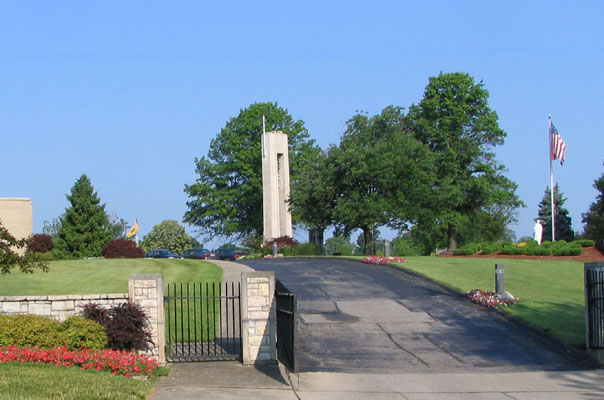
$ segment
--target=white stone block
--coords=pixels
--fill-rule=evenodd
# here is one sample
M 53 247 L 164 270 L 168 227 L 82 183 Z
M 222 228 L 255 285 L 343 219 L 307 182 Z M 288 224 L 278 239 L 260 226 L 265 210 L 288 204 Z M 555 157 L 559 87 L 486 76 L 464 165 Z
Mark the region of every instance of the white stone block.
M 21 306 L 20 302 L 4 302 L 3 307 L 3 312 L 6 313 L 19 313 L 21 310 Z
M 75 308 L 75 302 L 72 300 L 67 300 L 63 301 L 53 301 L 52 304 L 52 309 L 53 311 L 57 311 L 74 310 Z
M 51 309 L 51 303 L 49 302 L 37 302 L 35 303 L 30 303 L 28 311 L 30 314 L 43 315 L 50 315 Z
M 157 284 L 156 282 L 158 282 L 155 280 L 136 280 L 134 284 L 135 286 L 135 288 L 155 288 Z
M 249 313 L 249 317 L 250 319 L 261 320 L 268 320 L 269 314 L 269 312 L 261 311 L 257 311 L 255 312 L 251 312 Z

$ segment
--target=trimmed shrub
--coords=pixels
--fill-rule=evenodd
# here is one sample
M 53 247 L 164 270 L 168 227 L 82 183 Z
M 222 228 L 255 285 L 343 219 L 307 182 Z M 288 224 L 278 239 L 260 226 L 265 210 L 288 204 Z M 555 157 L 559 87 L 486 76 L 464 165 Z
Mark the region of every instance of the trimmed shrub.
M 290 249 L 294 249 L 300 244 L 297 241 L 287 236 L 284 236 L 265 242 L 262 247 L 263 249 L 266 248 L 270 249 L 272 253 L 273 245 L 273 243 L 276 241 L 278 245 L 278 251 L 282 251 L 280 250 L 285 247 L 289 247 Z
M 35 234 L 28 238 L 26 243 L 27 247 L 27 253 L 45 253 L 53 250 L 54 246 L 53 241 L 51 236 L 44 234 Z
M 137 247 L 135 242 L 130 240 L 124 239 L 110 240 L 104 247 L 102 251 L 103 257 L 108 258 L 144 258 L 144 252 L 142 248 Z
M 83 348 L 90 349 L 104 349 L 107 345 L 107 335 L 104 326 L 96 322 L 81 316 L 74 316 L 67 319 L 61 326 L 61 331 L 63 332 L 66 339 L 65 346 L 69 350 L 75 350 Z
M 41 253 L 27 253 L 31 255 L 34 260 L 44 262 L 53 261 L 54 259 L 54 255 L 52 251 L 47 251 L 49 252 Z
M 502 249 L 502 254 L 511 255 L 523 255 L 527 254 L 528 250 L 526 247 L 521 247 L 507 246 Z
M 44 349 L 49 349 L 64 346 L 69 349 L 74 350 L 82 347 L 94 349 L 101 349 L 106 345 L 107 339 L 104 328 L 95 322 L 87 320 L 82 317 L 72 317 L 62 323 L 48 317 L 29 314 L 27 315 L 0 315 L 0 346 L 36 347 Z
M 47 349 L 62 346 L 64 342 L 64 336 L 60 330 L 60 322 L 51 318 L 30 314 L 28 315 L 0 315 L 0 346 L 37 347 Z
M 299 245 L 295 248 L 294 254 L 296 255 L 311 256 L 316 255 L 320 255 L 321 253 L 321 249 L 314 243 L 303 243 Z
M 84 316 L 97 322 L 106 327 L 107 334 L 108 347 L 115 350 L 147 350 L 152 343 L 150 331 L 146 330 L 148 319 L 143 310 L 135 303 L 128 302 L 117 305 L 107 310 L 96 304 L 92 304 L 84 306 Z
M 581 240 L 576 240 L 570 243 L 572 244 L 576 244 L 582 247 L 592 247 L 596 244 L 595 243 L 593 240 L 585 239 L 579 239 Z

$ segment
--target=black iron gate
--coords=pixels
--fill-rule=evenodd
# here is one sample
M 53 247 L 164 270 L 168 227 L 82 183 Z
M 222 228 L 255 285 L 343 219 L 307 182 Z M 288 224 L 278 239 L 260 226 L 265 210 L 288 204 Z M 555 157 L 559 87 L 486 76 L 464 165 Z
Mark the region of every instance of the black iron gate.
M 586 263 L 584 270 L 585 279 L 586 329 L 586 348 L 599 349 L 604 349 L 604 263 L 599 262 L 597 263 Z
M 275 298 L 276 302 L 277 334 L 277 355 L 280 361 L 295 373 L 299 372 L 296 353 L 296 344 L 297 322 L 298 315 L 297 312 L 297 300 L 296 295 L 289 290 L 277 279 L 276 284 Z
M 240 283 L 228 283 L 204 283 L 168 284 L 164 299 L 166 340 L 166 356 L 169 362 L 188 361 L 236 360 L 241 358 L 240 297 Z

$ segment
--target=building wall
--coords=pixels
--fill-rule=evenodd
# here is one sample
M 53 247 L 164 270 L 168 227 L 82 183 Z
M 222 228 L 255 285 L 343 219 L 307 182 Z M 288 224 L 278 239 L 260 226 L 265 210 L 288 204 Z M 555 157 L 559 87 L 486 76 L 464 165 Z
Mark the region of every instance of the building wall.
M 20 239 L 28 237 L 33 234 L 33 226 L 32 203 L 30 199 L 26 198 L 0 198 L 0 220 L 2 224 L 15 238 Z M 17 251 L 21 254 L 23 254 L 25 249 L 21 249 Z

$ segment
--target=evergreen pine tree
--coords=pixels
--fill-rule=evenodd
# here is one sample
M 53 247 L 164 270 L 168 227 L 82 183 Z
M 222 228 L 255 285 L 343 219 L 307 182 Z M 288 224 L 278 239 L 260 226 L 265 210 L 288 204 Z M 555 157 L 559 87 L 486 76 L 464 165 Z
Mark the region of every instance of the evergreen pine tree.
M 593 240 L 598 241 L 604 240 L 604 174 L 602 174 L 599 179 L 595 180 L 594 185 L 593 185 L 599 192 L 594 203 L 591 204 L 587 213 L 582 214 L 582 221 L 585 225 L 584 228 L 586 237 Z
M 560 191 L 557 183 L 554 187 L 555 221 L 555 240 L 559 240 L 574 241 L 574 233 L 571 227 L 571 219 L 568 215 L 568 210 L 562 207 L 566 200 Z M 538 218 L 543 226 L 543 240 L 551 240 L 552 236 L 551 221 L 551 198 L 550 189 L 548 186 L 539 205 L 538 214 Z
M 71 190 L 71 195 L 66 196 L 72 206 L 67 209 L 61 219 L 61 224 L 56 245 L 58 251 L 61 256 L 77 258 L 101 256 L 101 252 L 104 246 L 110 239 L 110 233 L 107 228 L 109 223 L 104 204 L 100 204 L 100 200 L 94 190 L 89 178 L 84 173 L 75 183 Z

